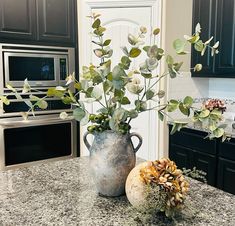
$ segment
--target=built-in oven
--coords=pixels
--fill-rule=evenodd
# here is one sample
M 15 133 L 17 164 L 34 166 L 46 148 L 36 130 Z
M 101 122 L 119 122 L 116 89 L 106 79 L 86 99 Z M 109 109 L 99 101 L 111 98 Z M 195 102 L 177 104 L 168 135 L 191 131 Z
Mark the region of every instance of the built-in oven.
M 77 122 L 72 117 L 62 120 L 56 115 L 48 115 L 44 116 L 30 117 L 27 121 L 20 118 L 10 118 L 0 119 L 0 170 L 4 170 L 22 166 L 31 165 L 37 162 L 46 162 L 54 160 L 71 158 L 77 156 Z
M 67 75 L 73 73 L 75 70 L 75 52 L 74 48 L 39 46 L 22 45 L 6 44 L 0 44 L 0 72 L 2 80 L 0 86 L 7 91 L 6 84 L 10 84 L 14 87 L 23 87 L 25 78 L 27 78 L 31 86 L 40 88 L 60 85 L 64 85 Z

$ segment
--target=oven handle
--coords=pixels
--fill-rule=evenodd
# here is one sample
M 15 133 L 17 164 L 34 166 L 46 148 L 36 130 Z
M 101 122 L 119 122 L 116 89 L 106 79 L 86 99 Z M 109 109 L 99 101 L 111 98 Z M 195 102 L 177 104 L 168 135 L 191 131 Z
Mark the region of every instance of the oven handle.
M 0 122 L 0 126 L 13 127 L 28 125 L 33 125 L 44 124 L 52 122 L 63 122 L 70 121 L 74 119 L 73 117 L 68 117 L 70 118 L 62 119 L 58 118 L 44 119 L 27 120 L 17 121 L 6 121 Z

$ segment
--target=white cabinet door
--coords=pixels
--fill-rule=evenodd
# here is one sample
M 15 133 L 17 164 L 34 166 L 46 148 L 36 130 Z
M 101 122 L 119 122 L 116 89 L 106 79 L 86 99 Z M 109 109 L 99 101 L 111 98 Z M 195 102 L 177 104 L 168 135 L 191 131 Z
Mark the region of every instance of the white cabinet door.
M 98 7 L 97 6 L 92 7 L 92 3 L 90 3 L 90 13 L 95 12 L 101 14 L 101 18 L 103 25 L 107 28 L 105 38 L 109 38 L 112 39 L 111 46 L 114 52 L 112 58 L 112 66 L 116 65 L 120 60 L 123 55 L 124 55 L 120 47 L 123 46 L 128 46 L 127 37 L 129 33 L 133 34 L 137 34 L 139 30 L 140 26 L 146 26 L 149 32 L 146 36 L 144 40 L 146 44 L 151 44 L 151 28 L 155 25 L 154 23 L 153 6 L 149 5 L 121 7 L 115 6 L 105 6 L 105 3 Z M 147 112 L 145 113 L 141 113 L 138 118 L 137 118 L 131 122 L 132 129 L 131 131 L 139 133 L 143 138 L 143 144 L 139 151 L 137 152 L 137 156 L 141 157 L 145 159 L 156 159 L 157 155 L 158 138 L 157 134 L 158 128 L 157 112 Z M 92 54 L 90 58 L 91 62 L 95 64 L 99 62 L 96 57 L 92 53 L 92 48 L 96 47 L 87 43 L 83 42 L 86 47 L 85 54 L 88 58 L 89 56 L 88 52 Z M 90 30 L 86 27 L 81 24 L 82 28 L 81 33 L 82 31 L 82 39 L 87 41 L 90 40 L 89 34 Z M 146 56 L 143 52 L 139 58 L 133 62 L 131 68 L 139 67 L 137 66 L 145 60 Z M 129 97 L 132 101 L 137 98 L 130 94 Z M 98 107 L 95 103 L 93 106 L 93 111 L 95 111 Z M 134 146 L 137 144 L 137 140 L 133 140 Z M 80 58 L 84 56 L 80 54 Z M 84 48 L 84 45 L 79 49 Z

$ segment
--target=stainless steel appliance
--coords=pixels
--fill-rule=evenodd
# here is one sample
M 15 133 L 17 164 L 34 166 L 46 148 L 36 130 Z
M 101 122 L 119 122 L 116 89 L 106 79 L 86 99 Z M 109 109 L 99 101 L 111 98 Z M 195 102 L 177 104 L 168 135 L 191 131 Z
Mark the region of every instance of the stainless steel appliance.
M 24 45 L 4 44 L 0 44 L 0 72 L 2 80 L 0 85 L 3 90 L 7 90 L 6 85 L 8 83 L 15 87 L 22 87 L 26 77 L 30 81 L 30 85 L 38 88 L 61 85 L 65 84 L 65 79 L 67 75 L 75 71 L 75 52 L 74 48 L 39 46 Z
M 20 112 L 27 111 L 27 107 L 23 101 L 18 99 L 8 90 L 6 86 L 8 83 L 19 90 L 23 89 L 24 81 L 27 78 L 31 87 L 38 91 L 36 92 L 32 91 L 31 93 L 22 95 L 23 99 L 29 99 L 29 94 L 45 96 L 48 88 L 61 85 L 65 85 L 67 75 L 73 73 L 75 70 L 75 52 L 74 48 L 70 48 L 49 46 L 44 46 L 22 45 L 0 43 L 0 94 L 7 94 L 9 99 L 11 100 L 11 104 L 0 109 L 0 117 L 7 117 L 20 116 Z M 48 106 L 45 112 L 40 109 L 35 109 L 36 114 L 47 114 L 59 112 L 63 110 L 70 111 L 72 106 L 64 104 L 57 98 L 47 98 Z
M 42 162 L 60 159 L 71 158 L 77 156 L 77 122 L 71 117 L 64 120 L 60 119 L 58 113 L 62 111 L 71 112 L 72 110 L 70 105 L 63 104 L 61 100 L 57 98 L 46 98 L 48 105 L 47 110 L 35 109 L 35 116 L 30 116 L 28 120 L 24 120 L 21 116 L 21 112 L 27 112 L 28 108 L 24 101 L 30 98 L 30 94 L 43 97 L 46 96 L 47 89 L 54 86 L 65 85 L 65 80 L 67 75 L 75 71 L 75 50 L 71 48 L 47 46 L 37 46 L 6 44 L 0 44 L 0 94 L 6 94 L 10 100 L 10 105 L 0 107 L 0 170 L 8 169 L 33 164 L 36 162 Z M 23 94 L 21 91 L 26 77 L 35 91 Z M 9 83 L 17 89 L 23 99 L 17 97 L 5 86 Z
M 23 120 L 20 118 L 10 118 L 0 119 L 0 170 L 4 170 L 23 166 L 35 164 L 35 161 L 40 162 L 71 158 L 77 156 L 77 125 L 76 121 L 70 118 L 62 120 L 56 115 L 46 115 L 44 116 L 30 117 L 29 120 Z

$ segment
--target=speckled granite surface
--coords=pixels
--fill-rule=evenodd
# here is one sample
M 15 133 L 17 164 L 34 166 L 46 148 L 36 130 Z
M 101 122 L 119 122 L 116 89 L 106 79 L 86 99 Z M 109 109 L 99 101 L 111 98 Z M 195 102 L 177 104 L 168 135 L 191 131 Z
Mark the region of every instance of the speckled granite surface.
M 173 221 L 168 220 L 163 215 L 158 215 L 151 221 L 142 221 L 131 208 L 125 196 L 117 198 L 107 198 L 98 196 L 91 178 L 88 172 L 88 166 L 89 160 L 87 157 L 79 158 L 49 163 L 16 170 L 11 170 L 4 172 L 0 172 L 0 225 L 14 226 L 29 225 L 68 225 L 95 226 L 152 225 L 187 225 L 216 226 L 220 225 L 235 226 L 235 196 L 193 180 L 191 182 L 191 188 L 190 195 L 187 202 L 193 210 L 194 215 L 188 215 L 184 213 Z

